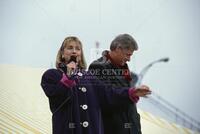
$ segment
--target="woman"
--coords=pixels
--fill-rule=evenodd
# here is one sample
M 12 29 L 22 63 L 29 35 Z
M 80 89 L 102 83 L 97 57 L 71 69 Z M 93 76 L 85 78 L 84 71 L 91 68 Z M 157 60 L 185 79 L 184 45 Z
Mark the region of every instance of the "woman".
M 53 130 L 53 134 L 103 134 L 103 130 L 101 114 L 101 106 L 108 106 L 119 105 L 133 103 L 139 98 L 135 94 L 134 90 L 126 88 L 120 89 L 113 89 L 100 82 L 91 75 L 85 71 L 86 65 L 80 40 L 76 37 L 71 36 L 64 39 L 63 43 L 58 52 L 56 62 L 56 69 L 50 69 L 45 72 L 42 77 L 41 85 L 46 95 L 49 99 L 50 107 L 52 114 Z

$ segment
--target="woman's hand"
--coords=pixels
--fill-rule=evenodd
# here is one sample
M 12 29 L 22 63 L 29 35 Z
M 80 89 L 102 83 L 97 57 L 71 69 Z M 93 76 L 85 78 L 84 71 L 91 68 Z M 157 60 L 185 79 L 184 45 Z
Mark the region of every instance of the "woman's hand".
M 73 61 L 68 64 L 67 65 L 67 75 L 70 76 L 74 73 L 77 68 L 78 63 L 76 63 Z
M 67 75 L 63 73 L 63 75 L 60 81 L 62 83 L 67 87 L 71 88 L 72 87 L 76 85 L 76 84 L 75 80 L 71 80 L 66 76 Z

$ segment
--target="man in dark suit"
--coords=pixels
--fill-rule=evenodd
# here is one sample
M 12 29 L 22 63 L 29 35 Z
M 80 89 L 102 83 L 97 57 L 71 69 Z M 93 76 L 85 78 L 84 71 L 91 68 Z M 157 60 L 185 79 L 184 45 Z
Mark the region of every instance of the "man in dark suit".
M 130 71 L 126 62 L 129 61 L 134 51 L 138 49 L 137 43 L 136 42 L 131 35 L 127 34 L 121 34 L 116 37 L 111 43 L 110 47 L 110 51 L 105 50 L 102 54 L 102 57 L 92 62 L 89 67 L 89 70 L 93 70 L 98 69 L 100 73 L 97 74 L 97 77 L 105 83 L 111 85 L 115 88 L 117 88 L 130 87 L 131 81 L 132 80 Z M 104 129 L 105 134 L 141 134 L 141 131 L 140 116 L 137 111 L 136 104 L 139 99 L 139 95 L 133 99 L 135 103 L 134 103 L 121 106 L 117 106 L 115 105 L 107 107 L 103 107 L 102 110 Z M 140 87 L 136 88 L 135 87 L 135 92 L 138 93 Z M 148 90 L 145 94 L 145 95 L 149 93 Z M 143 85 L 143 87 L 147 87 L 145 86 Z

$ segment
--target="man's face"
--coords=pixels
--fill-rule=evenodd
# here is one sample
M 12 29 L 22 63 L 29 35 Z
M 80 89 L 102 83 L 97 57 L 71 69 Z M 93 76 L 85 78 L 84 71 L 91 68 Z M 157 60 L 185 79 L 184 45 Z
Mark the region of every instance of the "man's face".
M 117 57 L 116 55 L 116 60 L 118 63 L 118 64 L 123 66 L 127 61 L 130 61 L 131 57 L 133 54 L 133 50 L 127 49 L 117 48 L 116 51 Z

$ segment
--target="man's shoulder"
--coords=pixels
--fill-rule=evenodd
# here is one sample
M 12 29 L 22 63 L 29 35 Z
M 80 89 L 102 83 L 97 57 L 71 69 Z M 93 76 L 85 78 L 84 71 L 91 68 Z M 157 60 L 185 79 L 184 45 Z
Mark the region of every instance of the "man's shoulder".
M 94 61 L 89 65 L 89 69 L 99 67 L 103 67 L 106 62 L 106 59 L 104 57 L 100 57 L 100 58 Z
M 105 57 L 102 57 L 98 58 L 98 59 L 93 61 L 90 65 L 93 64 L 102 64 L 106 62 L 106 61 Z

